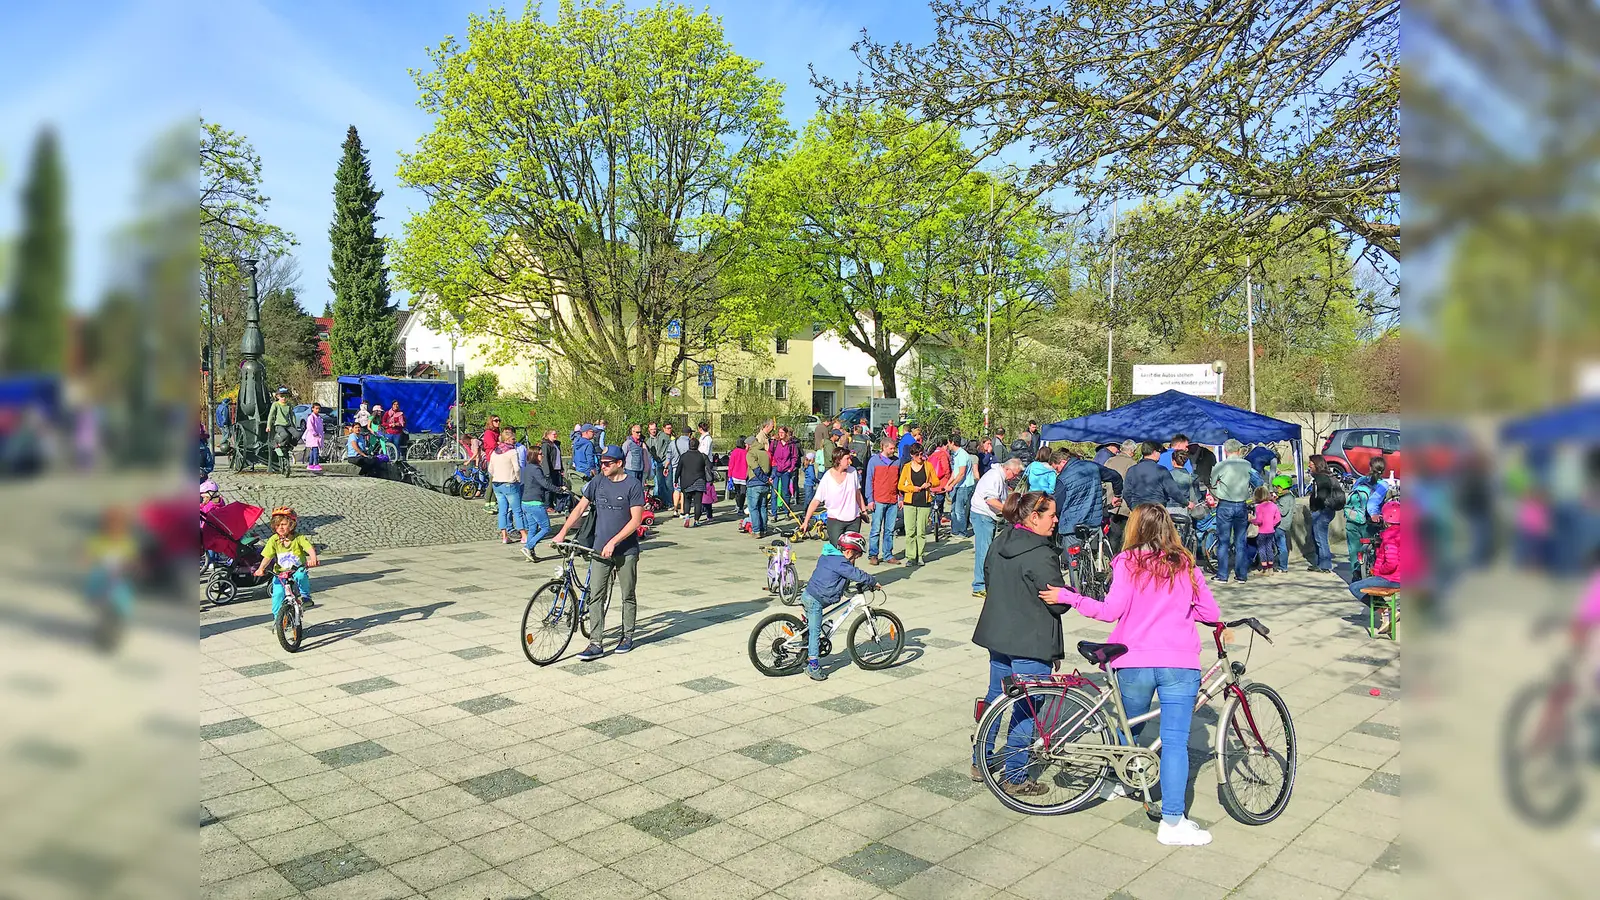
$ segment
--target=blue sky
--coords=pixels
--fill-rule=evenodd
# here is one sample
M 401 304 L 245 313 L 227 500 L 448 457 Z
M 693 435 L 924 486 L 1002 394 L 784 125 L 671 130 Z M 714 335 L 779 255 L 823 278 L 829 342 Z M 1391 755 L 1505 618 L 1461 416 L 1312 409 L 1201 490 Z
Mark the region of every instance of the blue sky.
M 383 192 L 381 232 L 393 236 L 421 197 L 395 185 L 397 159 L 431 124 L 415 105 L 415 87 L 407 69 L 428 66 L 426 51 L 449 35 L 464 35 L 468 14 L 490 6 L 446 0 L 287 2 L 164 0 L 23 5 L 22 0 L 0 0 L 0 31 L 11 38 L 0 64 L 0 182 L 0 236 L 15 233 L 17 192 L 35 134 L 42 123 L 54 123 L 66 152 L 74 239 L 74 299 L 80 306 L 91 304 L 105 288 L 111 269 L 107 240 L 135 213 L 139 158 L 158 136 L 197 112 L 250 138 L 263 159 L 264 190 L 272 198 L 268 217 L 297 237 L 303 304 L 317 315 L 332 296 L 326 284 L 332 181 L 346 128 L 355 124 L 370 154 L 376 183 Z M 764 74 L 787 85 L 787 114 L 798 127 L 816 108 L 806 64 L 828 74 L 848 77 L 858 68 L 849 47 L 864 26 L 878 39 L 925 42 L 932 34 L 932 17 L 922 0 L 717 0 L 703 5 L 721 18 L 737 52 L 764 63 Z

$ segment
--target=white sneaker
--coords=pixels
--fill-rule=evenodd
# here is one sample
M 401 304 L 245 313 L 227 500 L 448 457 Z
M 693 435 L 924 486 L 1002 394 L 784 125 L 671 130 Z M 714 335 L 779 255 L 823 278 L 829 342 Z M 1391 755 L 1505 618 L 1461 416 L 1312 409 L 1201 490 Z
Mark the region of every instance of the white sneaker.
M 1212 837 L 1210 833 L 1202 829 L 1194 822 L 1185 817 L 1176 825 L 1168 825 L 1163 819 L 1158 828 L 1158 842 L 1164 845 L 1175 846 L 1201 846 L 1211 843 Z

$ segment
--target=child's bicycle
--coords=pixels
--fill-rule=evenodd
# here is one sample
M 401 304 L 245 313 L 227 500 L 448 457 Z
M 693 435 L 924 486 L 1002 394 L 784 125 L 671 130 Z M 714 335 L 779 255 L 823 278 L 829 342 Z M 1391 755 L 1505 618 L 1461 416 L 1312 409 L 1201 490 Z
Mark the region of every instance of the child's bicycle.
M 1539 828 L 1553 828 L 1568 822 L 1582 806 L 1586 791 L 1583 770 L 1587 761 L 1600 761 L 1600 713 L 1593 709 L 1600 699 L 1584 689 L 1580 648 L 1570 641 L 1567 650 L 1557 653 L 1552 673 L 1545 680 L 1524 686 L 1507 708 L 1501 730 L 1501 767 L 1507 800 L 1524 822 Z M 1567 620 L 1553 616 L 1535 623 L 1534 637 L 1544 637 L 1565 627 Z
M 987 707 L 982 699 L 977 702 L 978 721 L 974 741 L 982 741 L 985 764 L 980 767 L 983 782 L 1005 807 L 1025 814 L 1054 815 L 1075 811 L 1096 798 L 1107 779 L 1115 775 L 1131 796 L 1143 799 L 1147 812 L 1157 806 L 1150 793 L 1159 786 L 1161 740 L 1146 748 L 1130 740 L 1132 726 L 1160 717 L 1159 708 L 1130 720 L 1122 704 L 1116 672 L 1108 664 L 1128 651 L 1125 645 L 1081 641 L 1077 652 L 1107 674 L 1108 690 L 1075 672 L 1042 676 L 1005 676 L 1002 697 Z M 1213 629 L 1218 659 L 1203 676 L 1195 710 L 1217 697 L 1226 697 L 1215 737 L 1220 802 L 1232 817 L 1245 824 L 1262 825 L 1275 820 L 1286 809 L 1294 784 L 1297 765 L 1297 741 L 1287 705 L 1276 691 L 1261 683 L 1242 684 L 1245 663 L 1228 661 L 1224 630 L 1244 625 L 1270 642 L 1267 628 L 1253 617 L 1226 623 L 1204 623 Z M 1015 790 L 1020 783 L 1032 786 L 1030 790 Z
M 796 606 L 800 603 L 801 591 L 791 543 L 787 538 L 777 538 L 761 550 L 769 557 L 766 590 L 770 593 L 776 593 L 785 606 Z
M 809 523 L 804 522 L 799 515 L 780 494 L 776 494 L 776 502 L 785 521 L 785 525 L 791 530 L 785 532 L 783 526 L 776 529 L 794 543 L 798 543 L 808 539 L 825 540 L 827 535 L 826 524 L 821 516 Z
M 489 492 L 487 471 L 469 463 L 461 464 L 444 482 L 443 489 L 449 495 L 471 500 L 486 496 Z
M 831 654 L 831 636 L 845 622 L 855 617 L 846 636 L 849 653 L 856 665 L 868 670 L 881 670 L 893 665 L 905 647 L 905 632 L 902 622 L 892 613 L 878 607 L 884 596 L 882 589 L 871 591 L 857 588 L 850 597 L 843 598 L 825 610 L 820 625 L 819 658 Z M 771 615 L 757 623 L 749 638 L 748 655 L 753 665 L 765 675 L 773 677 L 798 674 L 807 664 L 809 624 L 802 618 L 791 613 L 783 612 Z
M 590 560 L 597 551 L 593 549 L 569 541 L 550 545 L 563 557 L 553 578 L 539 587 L 529 600 L 522 618 L 522 648 L 529 661 L 541 667 L 555 662 L 569 645 L 573 632 L 580 631 L 586 639 L 594 640 L 587 614 L 589 597 L 587 572 L 580 578 L 575 560 L 580 557 Z M 602 599 L 603 611 L 609 608 L 609 593 Z
M 293 577 L 295 569 L 291 568 L 279 571 L 275 577 L 283 585 L 285 593 L 284 602 L 275 621 L 275 630 L 281 646 L 287 651 L 293 653 L 300 649 L 303 635 L 303 601 L 298 586 Z

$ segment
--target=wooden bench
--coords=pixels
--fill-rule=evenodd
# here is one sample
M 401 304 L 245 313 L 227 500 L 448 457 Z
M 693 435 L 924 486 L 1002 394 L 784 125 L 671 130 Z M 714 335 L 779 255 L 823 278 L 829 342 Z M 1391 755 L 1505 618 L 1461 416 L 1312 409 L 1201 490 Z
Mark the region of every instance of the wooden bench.
M 1362 589 L 1362 594 L 1368 598 L 1368 606 L 1369 612 L 1367 629 L 1370 638 L 1378 638 L 1377 629 L 1378 609 L 1386 609 L 1390 615 L 1390 629 L 1388 637 L 1391 640 L 1398 640 L 1400 627 L 1400 587 L 1367 587 Z

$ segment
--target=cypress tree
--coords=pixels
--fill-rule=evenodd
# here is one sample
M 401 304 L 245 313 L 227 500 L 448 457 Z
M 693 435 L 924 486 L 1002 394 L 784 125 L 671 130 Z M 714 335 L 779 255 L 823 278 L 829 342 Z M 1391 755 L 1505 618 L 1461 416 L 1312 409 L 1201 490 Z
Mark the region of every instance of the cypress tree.
M 333 308 L 334 321 L 329 338 L 332 371 L 335 375 L 388 374 L 394 360 L 396 324 L 390 294 L 384 246 L 376 231 L 376 204 L 382 194 L 372 186 L 369 163 L 355 126 L 348 129 L 334 187 L 334 214 L 330 232 L 332 256 L 329 283 L 334 295 Z
M 22 195 L 22 231 L 17 246 L 16 271 L 5 319 L 4 366 L 8 372 L 60 373 L 64 367 L 67 347 L 69 238 L 65 207 L 65 180 L 54 130 L 42 129 L 35 144 L 30 173 Z

